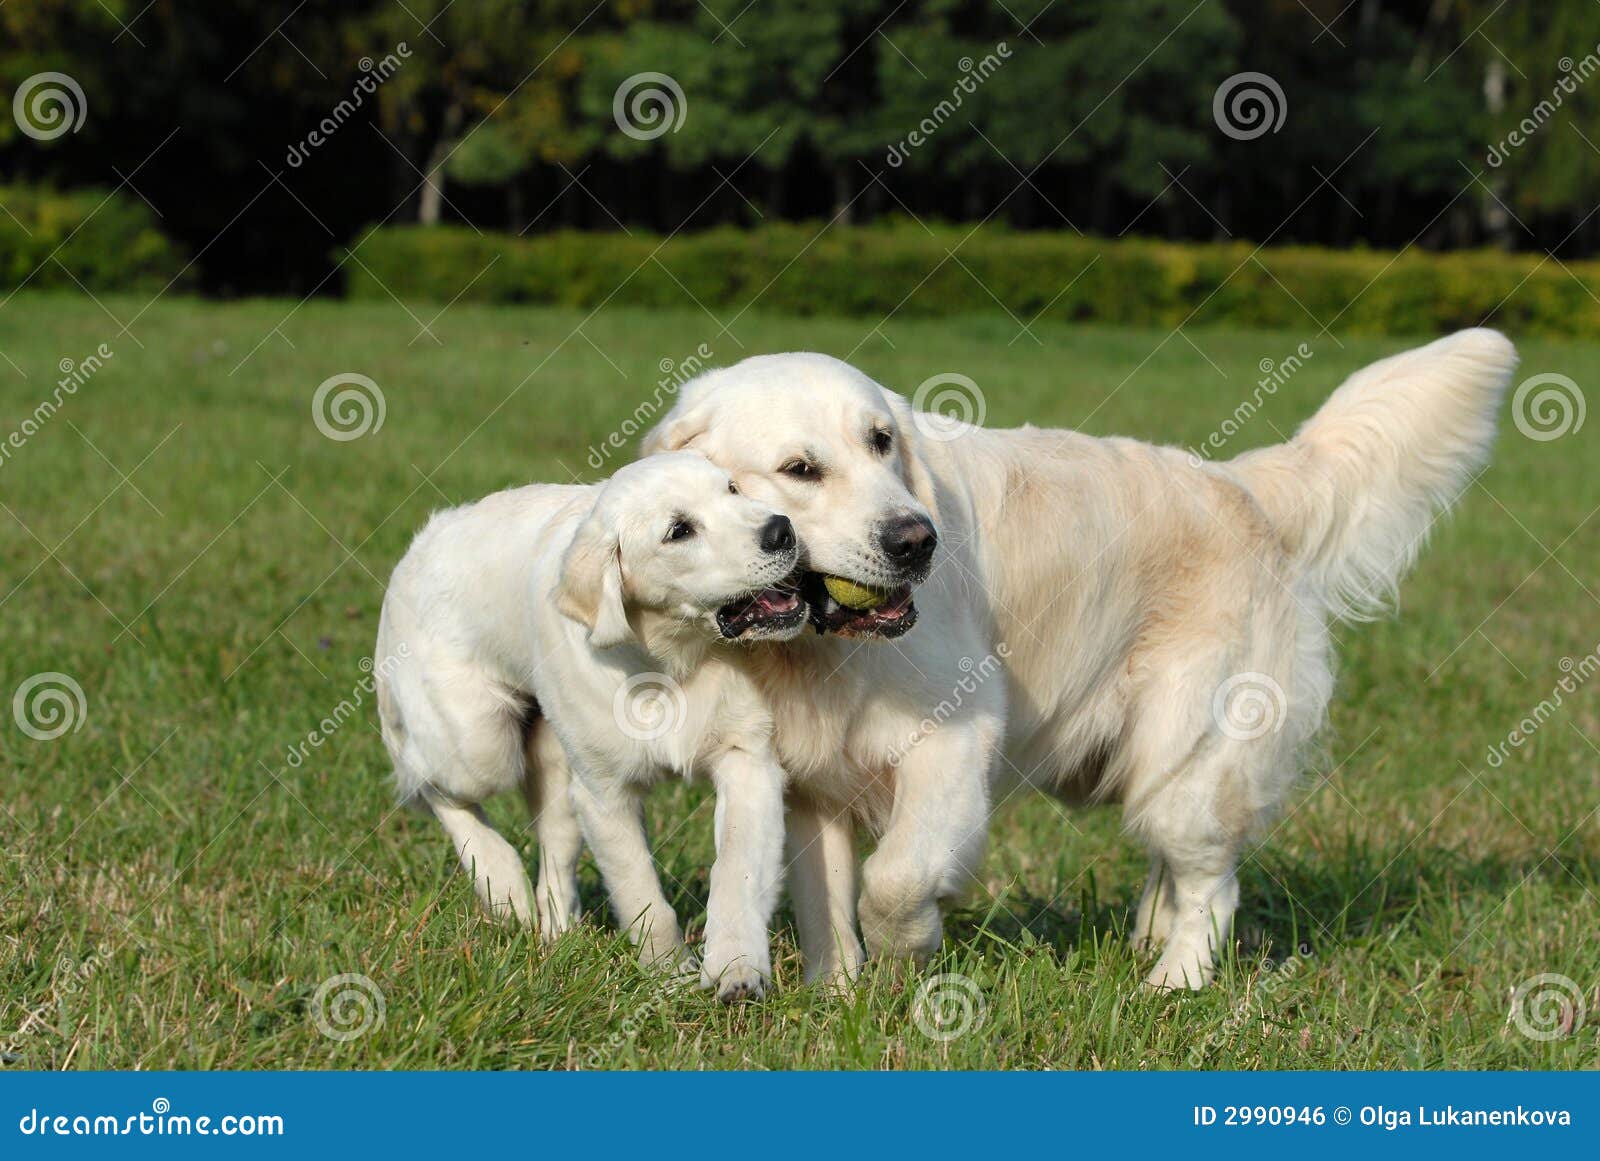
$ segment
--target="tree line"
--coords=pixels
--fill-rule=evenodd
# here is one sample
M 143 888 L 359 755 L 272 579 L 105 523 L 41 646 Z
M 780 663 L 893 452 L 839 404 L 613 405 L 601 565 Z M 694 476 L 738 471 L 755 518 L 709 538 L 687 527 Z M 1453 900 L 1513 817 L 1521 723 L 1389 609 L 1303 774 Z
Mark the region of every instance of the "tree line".
M 0 120 L 0 170 L 11 183 L 124 188 L 148 201 L 198 261 L 202 284 L 217 293 L 333 290 L 331 254 L 367 224 L 452 221 L 531 234 L 560 229 L 669 231 L 782 220 L 995 222 L 1009 227 L 1196 240 L 1226 237 L 1333 246 L 1505 247 L 1587 256 L 1599 246 L 1600 28 L 1590 0 L 1002 0 L 267 0 L 249 4 L 130 0 L 10 0 L 0 7 L 0 80 L 11 94 L 42 73 L 62 73 L 80 85 L 88 111 L 77 131 L 42 141 L 21 128 L 22 113 Z

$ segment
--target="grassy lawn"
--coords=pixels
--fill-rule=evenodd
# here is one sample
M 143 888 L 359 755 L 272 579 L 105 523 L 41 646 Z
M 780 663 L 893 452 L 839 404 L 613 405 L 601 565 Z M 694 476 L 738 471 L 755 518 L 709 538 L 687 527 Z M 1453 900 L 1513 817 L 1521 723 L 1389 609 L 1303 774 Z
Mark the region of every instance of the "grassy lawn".
M 0 697 L 44 671 L 71 676 L 85 702 L 60 738 L 31 738 L 10 712 L 0 723 L 0 1033 L 9 1066 L 39 1068 L 951 1067 L 956 1068 L 1582 1068 L 1600 1063 L 1600 678 L 1580 689 L 1497 767 L 1486 756 L 1600 641 L 1598 420 L 1549 443 L 1526 438 L 1506 419 L 1495 461 L 1404 586 L 1400 619 L 1337 630 L 1342 666 L 1324 753 L 1292 810 L 1245 865 L 1238 948 L 1217 986 L 1195 997 L 1142 994 L 1143 965 L 1124 939 L 1145 866 L 1111 810 L 1071 811 L 1041 800 L 1011 804 L 997 818 L 983 890 L 951 918 L 941 972 L 961 974 L 982 1023 L 950 1040 L 928 1037 L 913 1014 L 920 980 L 874 969 L 848 999 L 804 989 L 787 913 L 779 917 L 777 990 L 764 1002 L 726 1009 L 697 992 L 673 992 L 636 968 L 601 915 L 601 888 L 586 858 L 582 885 L 592 921 L 553 948 L 481 920 L 443 832 L 432 821 L 395 808 L 365 676 L 387 573 L 430 510 L 528 480 L 594 479 L 588 453 L 653 393 L 663 360 L 683 360 L 705 341 L 721 363 L 752 353 L 811 347 L 847 357 L 903 392 L 940 371 L 969 374 L 985 392 L 989 424 L 1042 423 L 1198 445 L 1300 341 L 1314 352 L 1223 453 L 1287 434 L 1348 371 L 1409 343 L 1300 334 L 1034 327 L 1037 342 L 1005 318 L 884 323 L 742 317 L 726 335 L 706 314 L 450 307 L 426 335 L 398 304 L 282 303 L 159 302 L 118 335 L 144 301 L 23 295 L 0 311 L 0 440 L 20 427 L 63 372 L 106 342 L 113 356 L 0 464 Z M 658 859 L 681 914 L 698 930 L 706 892 L 711 810 L 704 790 L 673 785 L 651 800 Z M 311 420 L 313 391 L 348 370 L 376 380 L 386 400 L 382 429 L 345 443 L 326 438 Z M 1513 989 L 1544 972 L 1576 980 L 1586 1010 L 1573 1033 L 1532 1040 L 1509 1019 Z M 384 1020 L 351 1040 L 318 1031 L 318 985 L 342 973 L 364 974 L 383 995 Z M 1600 397 L 1600 345 L 1526 343 L 1522 375 L 1559 370 Z M 343 701 L 360 709 L 318 747 L 303 743 Z M 494 811 L 533 855 L 518 803 Z

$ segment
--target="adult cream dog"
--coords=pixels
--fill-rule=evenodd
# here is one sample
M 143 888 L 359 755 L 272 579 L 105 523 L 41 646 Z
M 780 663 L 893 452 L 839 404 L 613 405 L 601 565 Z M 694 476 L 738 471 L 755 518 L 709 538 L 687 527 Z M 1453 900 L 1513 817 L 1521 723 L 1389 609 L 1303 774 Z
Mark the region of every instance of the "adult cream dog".
M 712 871 L 701 981 L 726 1000 L 762 992 L 771 973 L 767 925 L 781 885 L 784 776 L 771 750 L 771 719 L 746 671 L 745 646 L 728 643 L 783 639 L 804 630 L 805 605 L 785 579 L 795 572 L 799 549 L 789 519 L 738 492 L 726 472 L 697 455 L 673 453 L 625 467 L 603 486 L 524 486 L 433 516 L 396 568 L 385 598 L 377 643 L 380 718 L 402 799 L 427 807 L 442 823 L 489 910 L 528 923 L 535 915 L 546 940 L 569 928 L 577 913 L 576 867 L 582 830 L 594 853 L 620 924 L 629 929 L 645 962 L 688 963 L 676 917 L 659 884 L 642 825 L 640 794 L 665 772 L 707 772 L 716 791 L 716 858 Z M 535 896 L 516 850 L 489 825 L 479 804 L 495 793 L 522 788 L 537 819 L 541 869 Z
M 1488 459 L 1499 402 L 1517 361 L 1505 337 L 1479 328 L 1385 360 L 1354 374 L 1289 442 L 1210 464 L 1180 450 L 1059 430 L 987 430 L 921 414 L 847 364 L 814 353 L 757 357 L 691 381 L 645 448 L 695 448 L 729 470 L 743 489 L 789 511 L 804 543 L 826 543 L 835 505 L 849 507 L 857 480 L 884 461 L 883 440 L 907 450 L 947 551 L 924 588 L 954 574 L 973 602 L 954 626 L 929 609 L 906 641 L 942 640 L 970 662 L 1003 646 L 1007 678 L 1005 756 L 998 763 L 928 764 L 917 756 L 948 727 L 878 739 L 905 756 L 896 765 L 853 750 L 827 770 L 807 743 L 839 713 L 835 684 L 905 682 L 901 697 L 926 718 L 949 693 L 893 659 L 893 644 L 860 648 L 822 681 L 809 638 L 782 647 L 794 663 L 757 670 L 775 714 L 779 757 L 800 779 L 801 811 L 832 820 L 864 800 L 891 796 L 879 846 L 864 870 L 861 917 L 872 950 L 926 956 L 938 945 L 937 902 L 973 873 L 980 844 L 950 841 L 982 825 L 971 815 L 1028 784 L 1075 801 L 1121 801 L 1129 829 L 1150 849 L 1152 866 L 1136 919 L 1137 937 L 1162 949 L 1147 981 L 1156 987 L 1203 986 L 1238 905 L 1237 866 L 1248 839 L 1280 808 L 1301 769 L 1301 749 L 1323 721 L 1333 685 L 1329 621 L 1369 614 L 1392 592 L 1435 521 Z M 829 915 L 839 942 L 850 912 L 849 842 L 815 842 L 818 823 L 791 825 L 791 846 L 811 832 L 820 857 L 796 860 L 794 888 L 801 911 Z M 857 617 L 807 586 L 828 629 Z M 963 636 L 974 615 L 984 628 L 978 644 Z M 962 783 L 989 774 L 984 795 Z M 797 447 L 815 472 L 796 473 Z

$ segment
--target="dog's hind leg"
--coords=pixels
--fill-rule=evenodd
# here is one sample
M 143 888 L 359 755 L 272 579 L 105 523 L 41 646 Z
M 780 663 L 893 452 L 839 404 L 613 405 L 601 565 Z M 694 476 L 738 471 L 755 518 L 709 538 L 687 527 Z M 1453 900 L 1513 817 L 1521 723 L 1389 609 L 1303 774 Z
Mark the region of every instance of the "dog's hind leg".
M 580 913 L 577 880 L 577 867 L 582 845 L 582 833 L 570 793 L 570 775 L 564 750 L 549 723 L 537 718 L 530 725 L 526 744 L 527 764 L 523 787 L 530 813 L 534 819 L 539 848 L 539 872 L 535 894 L 540 940 L 546 944 L 573 927 Z
M 1161 947 L 1167 940 L 1176 916 L 1171 872 L 1158 854 L 1151 858 L 1151 866 L 1137 912 L 1132 934 L 1135 946 L 1141 950 Z
M 480 804 L 459 804 L 430 789 L 422 797 L 449 835 L 463 866 L 472 877 L 479 898 L 495 919 L 513 919 L 525 926 L 533 922 L 534 910 L 527 877 L 520 855 L 513 846 L 490 825 Z

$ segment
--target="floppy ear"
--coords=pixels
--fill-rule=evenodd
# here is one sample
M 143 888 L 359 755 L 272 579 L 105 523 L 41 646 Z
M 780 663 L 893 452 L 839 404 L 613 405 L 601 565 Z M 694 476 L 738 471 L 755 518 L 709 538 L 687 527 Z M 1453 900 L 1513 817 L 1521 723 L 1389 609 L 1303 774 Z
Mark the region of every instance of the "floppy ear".
M 619 541 L 614 529 L 597 513 L 591 513 L 580 526 L 564 556 L 555 592 L 556 606 L 562 614 L 589 627 L 589 642 L 597 648 L 610 648 L 636 639 L 628 622 L 624 602 Z
M 924 506 L 936 525 L 940 523 L 940 516 L 936 483 L 922 455 L 922 435 L 912 406 L 905 398 L 885 388 L 880 388 L 885 400 L 895 417 L 900 433 L 898 444 L 901 464 L 909 489 Z
M 643 437 L 640 446 L 640 456 L 646 456 L 663 452 L 682 450 L 704 433 L 708 426 L 708 414 L 705 406 L 681 402 L 666 417 Z

